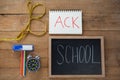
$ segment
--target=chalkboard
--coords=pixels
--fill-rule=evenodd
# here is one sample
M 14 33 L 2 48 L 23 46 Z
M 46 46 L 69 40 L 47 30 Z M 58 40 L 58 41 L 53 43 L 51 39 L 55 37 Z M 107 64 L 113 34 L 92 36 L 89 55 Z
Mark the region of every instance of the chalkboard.
M 78 37 L 80 36 L 72 37 L 74 36 L 68 37 L 64 37 L 60 36 L 62 37 L 50 37 L 50 41 L 49 50 L 50 54 L 49 57 L 49 61 L 50 77 L 104 77 L 105 72 L 104 67 L 104 46 L 103 37 L 92 36 Z

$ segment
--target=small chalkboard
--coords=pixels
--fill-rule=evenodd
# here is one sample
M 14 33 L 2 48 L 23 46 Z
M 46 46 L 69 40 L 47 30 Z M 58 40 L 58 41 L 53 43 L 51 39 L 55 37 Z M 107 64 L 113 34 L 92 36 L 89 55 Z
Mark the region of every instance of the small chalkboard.
M 50 37 L 49 42 L 49 76 L 52 77 L 104 77 L 105 75 L 104 57 L 104 42 L 103 37 L 99 36 L 86 36 L 82 37 L 78 36 L 55 36 L 57 37 L 53 36 L 55 37 Z

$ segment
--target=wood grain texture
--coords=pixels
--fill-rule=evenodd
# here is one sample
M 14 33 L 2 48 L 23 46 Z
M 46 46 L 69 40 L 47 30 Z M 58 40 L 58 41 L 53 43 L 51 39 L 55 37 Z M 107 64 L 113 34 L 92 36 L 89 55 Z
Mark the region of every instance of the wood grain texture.
M 117 25 L 120 25 L 119 21 L 120 19 L 120 17 L 118 15 L 114 14 L 105 15 L 97 14 L 91 14 L 93 15 L 89 14 L 84 14 L 83 12 L 83 25 L 84 25 L 83 29 L 86 30 L 120 30 L 120 27 Z M 0 26 L 4 27 L 5 28 L 0 28 L 0 31 L 20 31 L 25 27 L 29 17 L 28 15 L 0 15 L 0 20 L 1 18 L 0 22 Z M 44 24 L 42 22 L 38 21 L 34 21 L 36 20 L 33 21 L 31 26 L 33 31 L 43 31 L 44 29 Z M 49 21 L 48 17 L 49 17 L 47 12 L 46 16 L 45 16 L 40 20 L 42 20 L 48 23 Z
M 21 1 L 15 0 L 0 0 L 0 4 L 1 2 L 0 7 L 0 14 L 4 14 L 2 15 L 7 14 L 18 14 L 16 15 L 24 14 L 28 14 L 28 9 L 26 4 L 27 2 L 26 1 L 28 0 L 19 0 Z M 45 0 L 34 0 L 34 2 L 38 2 L 44 4 L 45 4 Z M 41 6 L 38 11 L 38 9 L 34 12 L 38 13 L 41 13 L 43 10 Z M 23 8 L 23 6 L 24 6 L 24 7 Z
M 48 69 L 48 64 L 49 66 L 48 59 L 48 51 L 49 47 L 48 46 L 49 36 L 53 36 L 47 33 L 45 36 L 39 37 L 34 36 L 30 34 L 24 39 L 22 41 L 18 42 L 14 41 L 10 42 L 0 42 L 0 80 L 120 80 L 120 0 L 34 0 L 35 3 L 39 2 L 43 3 L 46 7 L 46 15 L 41 19 L 44 21 L 48 23 L 49 21 L 49 15 L 48 13 L 50 9 L 79 9 L 83 11 L 83 35 L 81 36 L 104 36 L 105 45 L 105 59 L 106 77 L 104 78 L 57 78 L 53 79 L 48 77 L 49 70 Z M 7 38 L 16 37 L 19 33 L 24 27 L 25 26 L 29 16 L 28 15 L 28 11 L 26 7 L 26 0 L 0 0 L 0 39 L 3 38 Z M 34 44 L 35 48 L 35 53 L 30 52 L 30 54 L 34 55 L 39 55 L 41 58 L 41 68 L 38 72 L 34 73 L 31 73 L 27 72 L 27 76 L 24 78 L 20 77 L 19 74 L 20 53 L 21 52 L 13 52 L 11 49 L 13 44 L 17 44 L 15 43 L 30 44 Z M 32 28 L 32 30 L 36 32 L 37 33 L 42 32 L 44 28 L 44 26 L 41 22 L 37 21 L 33 21 Z M 40 7 L 34 11 L 35 16 L 36 16 L 42 13 L 43 9 Z M 64 36 L 70 36 L 68 35 L 61 35 Z M 74 35 L 69 35 L 72 36 Z M 76 35 L 79 36 L 81 35 Z
M 21 77 L 19 74 L 19 69 L 17 68 L 9 68 L 1 69 L 0 67 L 0 80 L 9 80 L 7 79 L 12 80 L 36 80 L 34 79 L 42 80 L 49 80 L 49 78 L 45 76 L 48 76 L 48 69 L 46 68 L 41 68 L 38 72 L 34 73 L 29 73 L 28 71 L 26 77 Z

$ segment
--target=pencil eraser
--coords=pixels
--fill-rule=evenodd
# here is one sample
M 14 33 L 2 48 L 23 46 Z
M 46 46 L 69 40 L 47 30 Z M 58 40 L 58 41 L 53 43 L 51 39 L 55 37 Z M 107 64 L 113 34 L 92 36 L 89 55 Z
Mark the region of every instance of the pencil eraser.
M 28 45 L 16 44 L 17 45 L 13 45 L 12 49 L 15 51 L 23 51 L 21 50 L 28 51 L 32 51 L 34 49 L 33 45 L 29 45 L 28 43 Z

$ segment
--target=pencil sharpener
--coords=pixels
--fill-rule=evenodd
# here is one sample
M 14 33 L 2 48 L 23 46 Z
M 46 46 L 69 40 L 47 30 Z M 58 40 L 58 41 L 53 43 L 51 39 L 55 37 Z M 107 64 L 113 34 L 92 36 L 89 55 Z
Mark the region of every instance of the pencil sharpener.
M 35 72 L 39 70 L 40 66 L 40 57 L 38 56 L 33 57 L 30 55 L 28 55 L 27 59 L 26 66 L 29 72 Z

